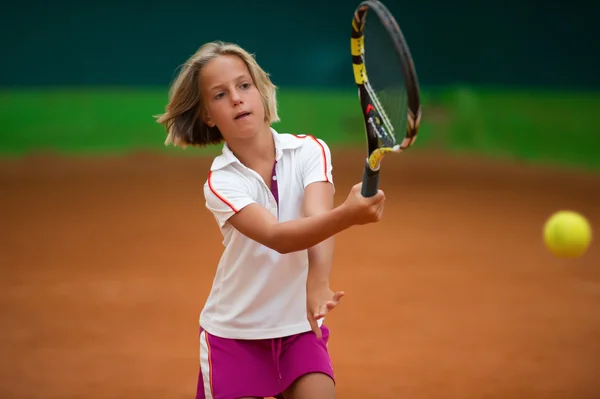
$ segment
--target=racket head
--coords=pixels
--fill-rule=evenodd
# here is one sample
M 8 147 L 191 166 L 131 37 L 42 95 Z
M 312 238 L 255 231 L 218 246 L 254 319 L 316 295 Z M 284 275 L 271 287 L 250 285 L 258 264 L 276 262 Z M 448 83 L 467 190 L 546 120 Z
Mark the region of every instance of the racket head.
M 352 21 L 351 49 L 353 69 L 364 120 L 367 139 L 367 158 L 365 174 L 377 176 L 382 158 L 390 152 L 401 152 L 414 144 L 417 136 L 421 118 L 420 101 L 420 94 L 417 74 L 409 48 L 402 32 L 396 20 L 389 10 L 378 0 L 363 0 L 356 9 Z

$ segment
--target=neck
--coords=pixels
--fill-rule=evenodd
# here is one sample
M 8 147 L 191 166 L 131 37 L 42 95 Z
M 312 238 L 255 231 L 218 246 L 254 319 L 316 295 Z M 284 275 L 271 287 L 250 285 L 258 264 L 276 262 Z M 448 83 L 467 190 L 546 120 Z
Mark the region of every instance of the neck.
M 242 164 L 252 169 L 254 169 L 256 165 L 266 162 L 271 163 L 275 161 L 275 145 L 269 125 L 266 125 L 260 132 L 250 139 L 231 142 L 226 143 L 229 148 Z

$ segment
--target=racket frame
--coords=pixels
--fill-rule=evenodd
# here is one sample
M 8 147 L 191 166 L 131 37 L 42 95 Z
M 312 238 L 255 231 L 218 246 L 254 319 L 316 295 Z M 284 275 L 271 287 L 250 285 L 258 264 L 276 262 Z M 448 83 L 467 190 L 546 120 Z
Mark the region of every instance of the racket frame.
M 367 138 L 367 158 L 364 166 L 362 192 L 363 197 L 370 197 L 378 193 L 380 167 L 383 157 L 391 152 L 401 152 L 414 144 L 417 136 L 421 118 L 419 85 L 414 63 L 404 36 L 391 12 L 378 0 L 364 0 L 356 8 L 352 22 L 351 45 L 352 62 L 355 81 L 363 115 L 365 131 Z M 368 12 L 374 12 L 377 16 L 387 32 L 401 61 L 399 66 L 404 79 L 407 95 L 407 124 L 402 141 L 399 145 L 396 139 L 396 133 L 369 82 L 364 57 L 365 50 L 364 39 L 364 29 L 366 18 Z

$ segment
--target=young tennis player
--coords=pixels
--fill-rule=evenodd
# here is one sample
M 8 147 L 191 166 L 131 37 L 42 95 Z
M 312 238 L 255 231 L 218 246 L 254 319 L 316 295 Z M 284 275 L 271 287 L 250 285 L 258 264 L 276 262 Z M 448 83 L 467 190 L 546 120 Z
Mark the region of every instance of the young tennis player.
M 334 208 L 331 155 L 328 147 L 322 140 L 306 135 L 279 134 L 270 125 L 278 120 L 275 86 L 249 53 L 234 44 L 212 42 L 203 46 L 187 61 L 172 86 L 166 112 L 157 119 L 168 130 L 166 144 L 202 146 L 224 142 L 222 153 L 214 159 L 204 186 L 206 206 L 214 216 L 223 236 L 224 250 L 215 275 L 212 288 L 200 316 L 200 371 L 196 398 L 230 399 L 275 397 L 289 399 L 329 399 L 335 397 L 333 370 L 327 348 L 329 332 L 322 318 L 337 305 L 343 293 L 331 291 L 329 285 L 334 235 L 352 226 L 377 222 L 383 213 L 384 195 L 381 191 L 372 198 L 364 198 L 360 193 L 360 183 L 354 186 L 343 204 Z

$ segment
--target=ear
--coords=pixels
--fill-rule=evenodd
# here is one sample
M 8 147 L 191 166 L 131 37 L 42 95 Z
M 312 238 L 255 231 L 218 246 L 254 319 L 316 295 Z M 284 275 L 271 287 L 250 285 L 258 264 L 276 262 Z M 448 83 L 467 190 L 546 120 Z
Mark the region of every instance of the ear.
M 205 109 L 202 113 L 202 119 L 205 124 L 210 127 L 215 127 L 216 125 L 212 120 Z

